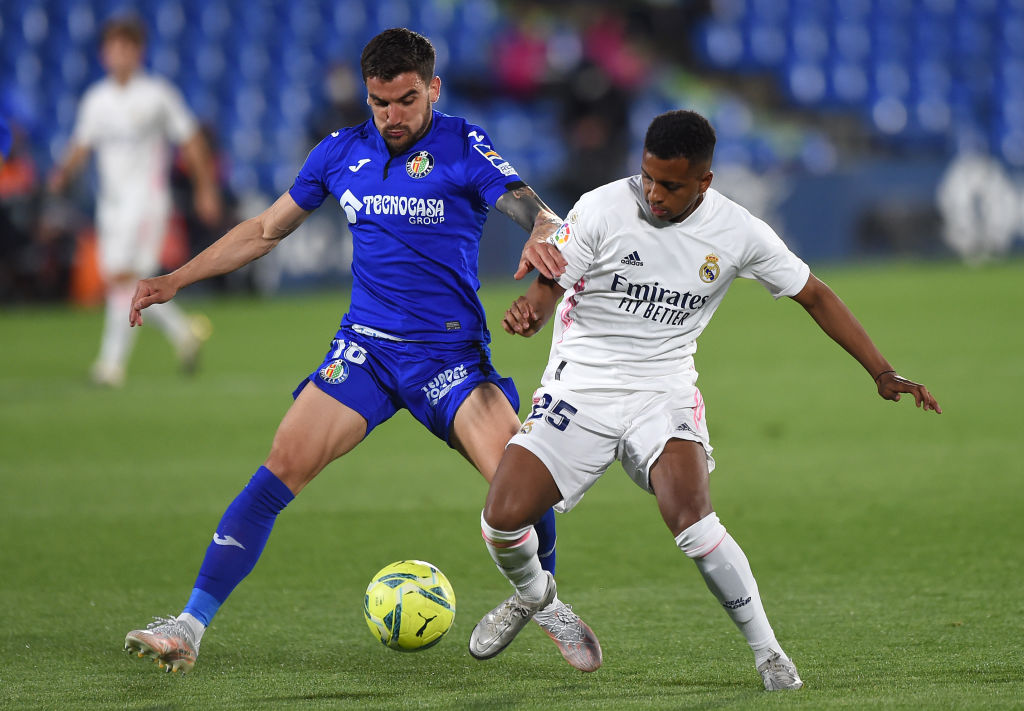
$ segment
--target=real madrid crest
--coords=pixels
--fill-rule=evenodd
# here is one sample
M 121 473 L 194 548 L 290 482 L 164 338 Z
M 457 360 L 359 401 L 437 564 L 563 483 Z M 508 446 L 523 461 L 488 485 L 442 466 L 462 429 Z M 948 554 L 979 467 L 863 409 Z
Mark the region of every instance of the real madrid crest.
M 434 157 L 428 152 L 424 150 L 414 154 L 407 159 L 406 166 L 407 174 L 413 178 L 423 178 L 431 172 L 434 166 Z
M 711 283 L 718 277 L 720 270 L 718 263 L 719 257 L 714 254 L 708 254 L 704 262 L 699 269 L 699 278 L 706 283 Z

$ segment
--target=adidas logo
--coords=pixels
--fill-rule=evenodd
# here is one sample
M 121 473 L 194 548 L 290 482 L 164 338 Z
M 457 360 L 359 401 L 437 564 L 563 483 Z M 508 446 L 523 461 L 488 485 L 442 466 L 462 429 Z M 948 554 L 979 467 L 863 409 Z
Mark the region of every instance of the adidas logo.
M 637 266 L 643 266 L 644 262 L 640 258 L 638 252 L 634 250 L 633 252 L 620 260 L 620 263 L 628 265 Z

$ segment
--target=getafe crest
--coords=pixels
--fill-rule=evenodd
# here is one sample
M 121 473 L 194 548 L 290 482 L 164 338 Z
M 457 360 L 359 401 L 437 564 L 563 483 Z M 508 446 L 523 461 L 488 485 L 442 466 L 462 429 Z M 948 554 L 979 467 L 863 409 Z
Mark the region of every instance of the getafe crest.
M 720 270 L 718 263 L 719 257 L 714 254 L 708 254 L 706 260 L 699 269 L 699 278 L 706 283 L 711 283 L 718 277 Z
M 434 158 L 430 153 L 424 150 L 410 156 L 406 163 L 406 169 L 409 176 L 413 178 L 423 178 L 431 172 L 434 166 Z
M 319 377 L 329 384 L 338 384 L 346 380 L 349 374 L 349 366 L 345 361 L 340 359 L 333 361 L 319 370 Z

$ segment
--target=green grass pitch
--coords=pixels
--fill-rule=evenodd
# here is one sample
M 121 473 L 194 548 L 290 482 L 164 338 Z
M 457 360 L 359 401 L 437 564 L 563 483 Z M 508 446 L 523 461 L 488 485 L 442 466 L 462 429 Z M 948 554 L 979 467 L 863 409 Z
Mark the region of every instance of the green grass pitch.
M 702 339 L 697 358 L 718 465 L 711 484 L 715 507 L 750 559 L 777 635 L 799 666 L 806 688 L 796 693 L 765 694 L 744 642 L 660 521 L 653 498 L 636 489 L 616 466 L 559 525 L 559 593 L 592 625 L 604 644 L 604 668 L 588 676 L 569 668 L 538 627 L 530 626 L 500 657 L 479 663 L 465 647 L 475 621 L 509 592 L 479 540 L 478 519 L 486 484 L 470 467 L 401 414 L 328 469 L 283 513 L 259 565 L 220 611 L 190 676 L 167 675 L 121 651 L 124 635 L 156 615 L 180 612 L 216 521 L 265 456 L 294 385 L 324 354 L 346 302 L 342 293 L 222 300 L 184 294 L 183 303 L 210 316 L 215 328 L 199 376 L 188 381 L 175 374 L 173 357 L 151 325 L 141 335 L 124 390 L 91 388 L 86 375 L 99 338 L 100 312 L 41 308 L 0 311 L 0 709 L 500 709 L 825 708 L 987 709 L 1024 707 L 1024 497 L 1021 399 L 1024 394 L 1024 262 L 991 266 L 876 264 L 820 269 L 901 373 L 928 384 L 946 412 L 940 416 L 880 400 L 869 377 L 788 298 L 776 303 L 757 284 L 738 283 Z M 454 628 L 437 647 L 419 654 L 396 654 L 372 639 L 361 616 L 362 595 L 372 573 L 403 557 L 427 559 L 447 573 L 459 598 Z M 530 396 L 547 356 L 549 332 L 530 340 L 509 338 L 497 327 L 493 346 L 496 363 Z M 492 325 L 520 288 L 508 278 L 483 290 Z

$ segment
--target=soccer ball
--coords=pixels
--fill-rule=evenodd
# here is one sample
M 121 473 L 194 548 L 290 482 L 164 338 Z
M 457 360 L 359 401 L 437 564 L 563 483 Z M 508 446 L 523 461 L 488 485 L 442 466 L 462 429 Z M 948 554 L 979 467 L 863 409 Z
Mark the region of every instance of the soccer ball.
M 427 562 L 416 560 L 406 560 L 393 563 L 385 567 L 374 576 L 367 588 L 364 600 L 364 615 L 371 633 L 390 649 L 407 652 L 423 650 L 437 644 L 452 626 L 455 613 L 455 595 L 450 582 L 438 568 Z

